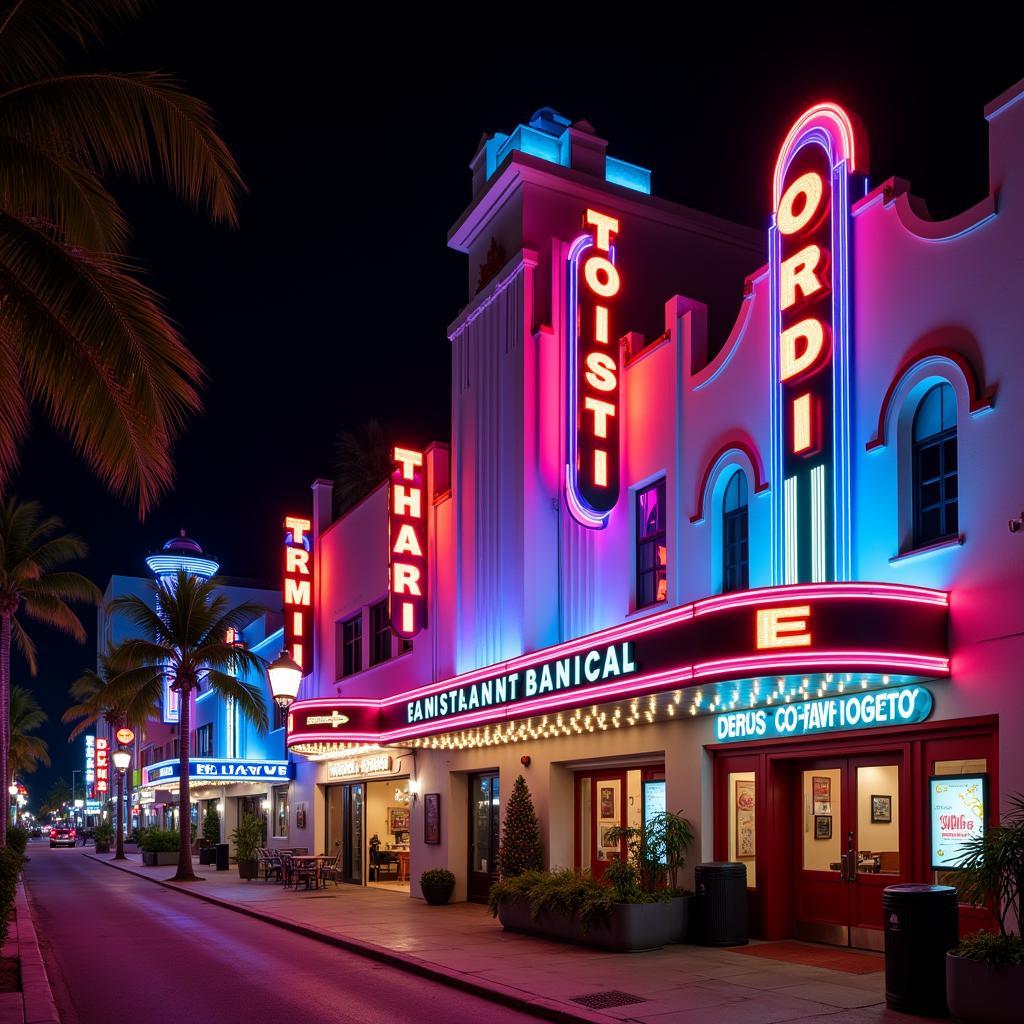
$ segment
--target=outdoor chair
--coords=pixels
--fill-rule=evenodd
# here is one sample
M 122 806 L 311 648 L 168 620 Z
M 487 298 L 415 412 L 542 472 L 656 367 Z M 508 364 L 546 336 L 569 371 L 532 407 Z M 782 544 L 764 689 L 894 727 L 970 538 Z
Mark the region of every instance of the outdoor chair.
M 276 872 L 279 878 L 281 870 L 280 860 L 277 852 L 273 850 L 265 848 L 258 848 L 257 855 L 258 869 L 262 869 L 264 881 L 269 880 L 271 874 Z
M 291 885 L 293 877 L 293 869 L 292 854 L 288 852 L 281 852 L 280 857 L 281 870 L 280 873 L 280 880 L 286 888 Z
M 334 860 L 323 864 L 321 871 L 322 876 L 325 880 L 330 879 L 337 886 L 342 879 L 343 867 L 343 854 L 340 850 Z
M 315 862 L 308 861 L 295 863 L 293 860 L 292 867 L 292 871 L 294 886 L 297 892 L 300 881 L 304 882 L 307 890 L 313 885 L 317 885 L 317 866 Z

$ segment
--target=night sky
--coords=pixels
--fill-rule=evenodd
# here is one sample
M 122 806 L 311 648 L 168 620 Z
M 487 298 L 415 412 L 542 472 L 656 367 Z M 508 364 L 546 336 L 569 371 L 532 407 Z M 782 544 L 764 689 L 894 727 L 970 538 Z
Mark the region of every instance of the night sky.
M 795 117 L 816 99 L 833 98 L 859 114 L 868 128 L 872 183 L 893 175 L 908 178 L 936 216 L 950 216 L 984 197 L 987 187 L 985 104 L 1024 75 L 1024 61 L 1014 40 L 986 17 L 984 29 L 902 26 L 880 11 L 866 10 L 858 29 L 820 27 L 806 40 L 787 24 L 785 45 L 772 48 L 780 26 L 734 18 L 721 25 L 699 25 L 691 15 L 627 25 L 553 24 L 549 11 L 535 20 L 518 7 L 501 8 L 501 29 L 478 20 L 457 33 L 436 19 L 404 14 L 397 6 L 377 25 L 343 20 L 319 3 L 265 9 L 231 0 L 166 2 L 89 59 L 94 67 L 169 69 L 211 105 L 248 184 L 238 230 L 215 227 L 182 208 L 162 186 L 116 186 L 135 228 L 134 251 L 190 345 L 208 369 L 205 409 L 177 446 L 177 485 L 145 522 L 99 485 L 39 417 L 13 490 L 41 502 L 91 545 L 84 569 L 103 589 L 112 573 L 144 575 L 143 557 L 183 526 L 219 560 L 226 575 L 274 581 L 282 515 L 309 502 L 311 480 L 333 475 L 336 434 L 375 416 L 400 440 L 448 439 L 449 348 L 444 329 L 467 299 L 465 258 L 446 249 L 446 232 L 469 201 L 469 163 L 483 131 L 509 130 L 544 104 L 592 123 L 615 156 L 653 169 L 654 194 L 753 226 L 766 227 L 771 169 L 778 146 Z M 33 681 L 15 655 L 14 681 L 33 686 L 52 719 L 44 731 L 55 765 L 27 779 L 34 800 L 81 763 L 81 744 L 70 748 L 60 722 L 68 684 L 95 659 L 94 612 L 83 610 L 91 636 L 85 647 L 34 626 L 42 667 Z

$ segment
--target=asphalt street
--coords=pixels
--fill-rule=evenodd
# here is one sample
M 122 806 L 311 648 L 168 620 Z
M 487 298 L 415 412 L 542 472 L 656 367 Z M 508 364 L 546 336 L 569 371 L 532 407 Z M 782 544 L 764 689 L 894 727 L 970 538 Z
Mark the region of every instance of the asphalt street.
M 331 1022 L 425 1024 L 467 1022 L 528 1022 L 536 1018 L 181 894 L 91 860 L 78 849 L 50 849 L 44 840 L 30 843 L 26 877 L 40 942 L 63 1024 L 126 1021 L 136 1024 L 308 1024 Z

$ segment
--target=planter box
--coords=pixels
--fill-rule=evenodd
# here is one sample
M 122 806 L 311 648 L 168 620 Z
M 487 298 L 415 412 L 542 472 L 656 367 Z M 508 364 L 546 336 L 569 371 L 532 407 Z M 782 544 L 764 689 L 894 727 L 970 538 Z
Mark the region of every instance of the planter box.
M 532 920 L 529 903 L 523 900 L 507 901 L 500 906 L 498 917 L 503 926 L 508 929 L 560 940 L 586 944 L 621 951 L 635 951 L 655 949 L 669 943 L 680 941 L 684 933 L 688 897 L 679 897 L 665 902 L 646 904 L 614 904 L 609 923 L 594 926 L 585 932 L 579 921 L 578 913 L 571 917 L 557 912 L 543 911 L 536 920 Z
M 145 852 L 141 853 L 144 866 L 168 866 L 177 865 L 179 858 L 179 853 L 174 851 L 168 852 Z
M 421 891 L 424 898 L 428 905 L 435 906 L 445 905 L 449 901 L 454 890 L 454 882 L 437 885 L 421 884 Z
M 1024 992 L 1024 965 L 1009 965 L 997 967 L 946 953 L 946 990 L 948 1007 L 954 1019 L 969 1024 L 1014 1024 L 1021 1020 L 1021 999 Z
M 111 850 L 111 845 L 108 841 L 107 843 L 97 842 L 95 845 L 95 852 L 98 854 L 105 853 L 109 853 Z
M 259 868 L 258 861 L 254 859 L 252 860 L 238 860 L 237 862 L 240 879 L 249 880 L 258 878 Z

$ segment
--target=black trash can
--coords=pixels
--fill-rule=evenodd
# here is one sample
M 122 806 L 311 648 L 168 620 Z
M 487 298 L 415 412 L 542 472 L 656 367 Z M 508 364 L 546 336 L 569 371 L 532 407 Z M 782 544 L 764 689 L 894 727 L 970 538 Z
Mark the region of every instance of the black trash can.
M 220 871 L 229 869 L 229 844 L 226 843 L 216 844 L 216 870 Z
M 922 1015 L 947 1015 L 946 992 L 946 953 L 959 944 L 957 891 L 954 887 L 923 884 L 902 884 L 884 888 L 882 897 L 885 937 L 886 1003 L 893 1010 Z
M 733 862 L 711 862 L 696 866 L 695 876 L 698 930 L 697 941 L 706 946 L 733 946 L 746 944 L 748 940 L 747 877 L 745 864 Z

